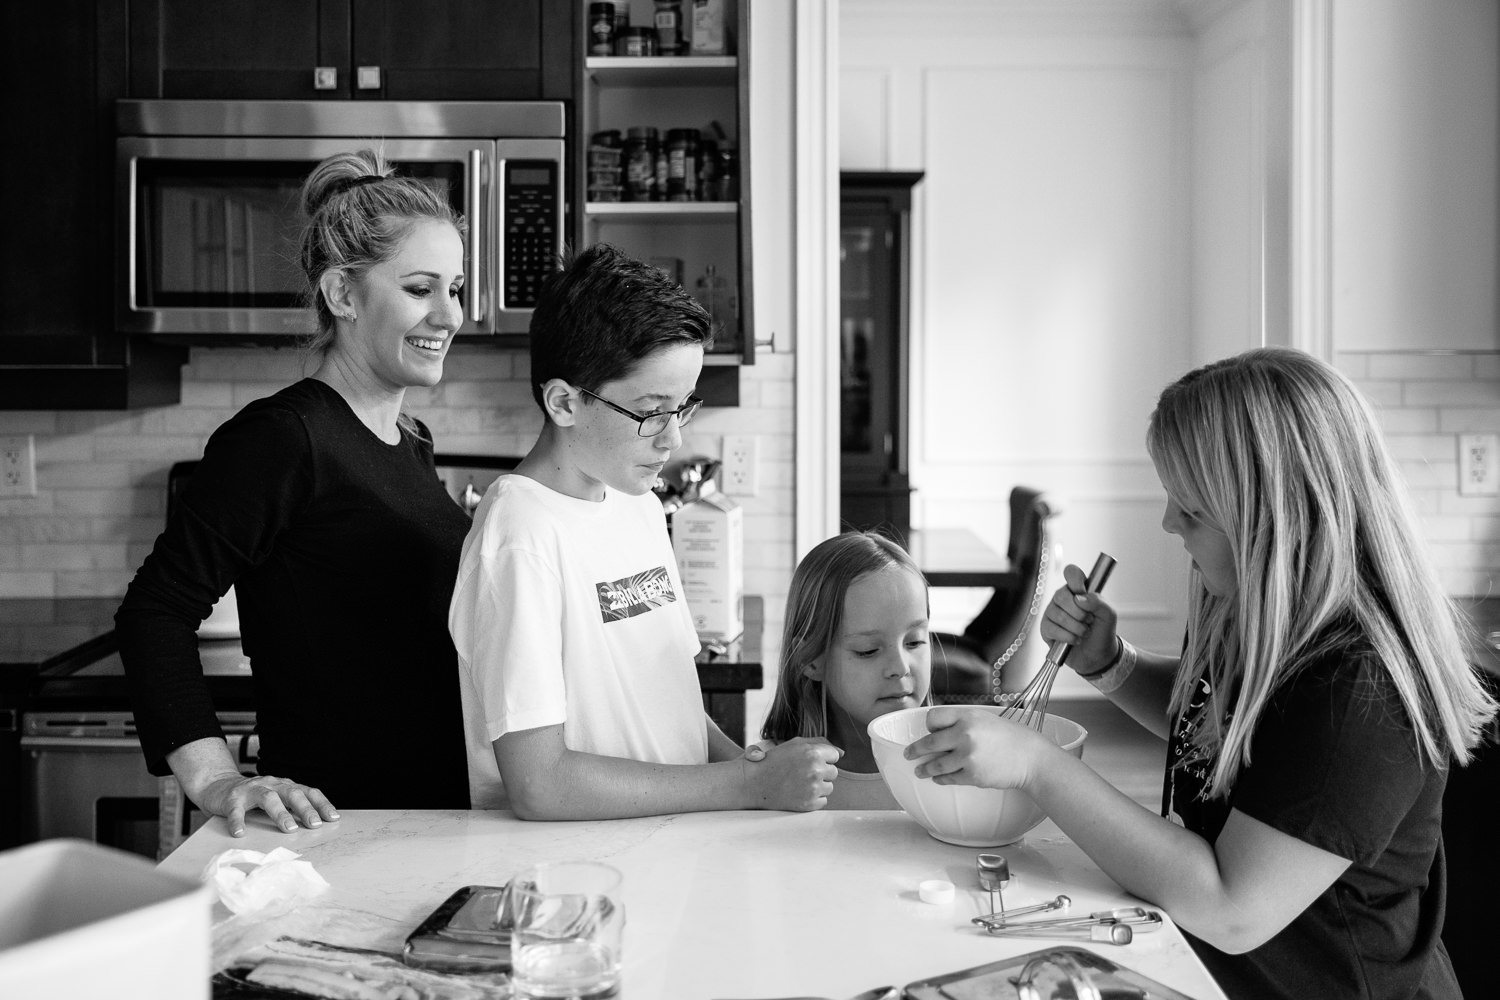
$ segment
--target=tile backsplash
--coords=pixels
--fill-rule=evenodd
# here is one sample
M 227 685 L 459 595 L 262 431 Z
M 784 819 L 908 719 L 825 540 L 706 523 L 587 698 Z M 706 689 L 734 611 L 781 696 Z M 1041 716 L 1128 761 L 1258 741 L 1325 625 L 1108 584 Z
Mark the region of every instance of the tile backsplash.
M 1460 434 L 1500 432 L 1500 354 L 1420 354 L 1393 352 L 1389 353 L 1341 353 L 1334 359 L 1339 368 L 1351 377 L 1375 407 L 1390 448 L 1411 488 L 1423 528 L 1448 593 L 1463 597 L 1488 597 L 1500 591 L 1500 498 L 1459 495 L 1458 439 Z
M 33 435 L 36 448 L 37 496 L 0 499 L 0 597 L 120 596 L 163 525 L 167 471 L 174 461 L 198 458 L 210 433 L 242 406 L 301 377 L 307 358 L 297 349 L 194 349 L 183 371 L 182 400 L 177 406 L 137 411 L 0 411 L 0 435 Z M 740 499 L 746 513 L 747 590 L 765 595 L 768 612 L 778 620 L 794 559 L 792 536 L 792 358 L 770 354 L 741 370 L 741 406 L 703 411 L 686 433 L 678 457 L 719 457 L 723 433 L 758 436 L 760 485 L 757 496 Z M 408 410 L 428 424 L 440 452 L 523 455 L 533 442 L 542 420 L 529 392 L 525 353 L 459 345 L 450 355 L 444 381 L 437 387 L 408 393 Z

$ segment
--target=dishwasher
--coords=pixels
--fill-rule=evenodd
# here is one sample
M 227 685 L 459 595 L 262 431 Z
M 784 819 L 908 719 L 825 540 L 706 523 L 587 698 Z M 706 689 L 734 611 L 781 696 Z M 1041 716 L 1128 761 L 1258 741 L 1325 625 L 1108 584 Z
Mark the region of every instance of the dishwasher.
M 208 818 L 187 800 L 174 777 L 158 778 L 148 772 L 135 729 L 133 714 L 127 711 L 40 711 L 26 713 L 22 719 L 20 741 L 24 811 L 22 837 L 29 840 L 72 836 L 160 860 Z M 254 712 L 219 712 L 230 750 L 243 773 L 254 774 L 258 749 Z

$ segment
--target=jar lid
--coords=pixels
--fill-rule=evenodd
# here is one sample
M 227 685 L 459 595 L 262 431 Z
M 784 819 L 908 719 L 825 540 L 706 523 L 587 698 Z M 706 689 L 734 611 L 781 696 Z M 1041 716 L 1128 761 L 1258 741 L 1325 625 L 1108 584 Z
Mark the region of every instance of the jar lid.
M 621 132 L 617 129 L 605 130 L 594 133 L 591 139 L 591 143 L 595 145 L 612 146 L 616 146 L 620 145 L 621 139 Z
M 643 126 L 634 126 L 627 129 L 627 137 L 631 139 L 656 139 L 658 136 L 658 131 L 655 127 Z
M 699 130 L 695 128 L 675 128 L 668 131 L 667 136 L 669 141 L 692 141 L 696 142 L 699 134 Z

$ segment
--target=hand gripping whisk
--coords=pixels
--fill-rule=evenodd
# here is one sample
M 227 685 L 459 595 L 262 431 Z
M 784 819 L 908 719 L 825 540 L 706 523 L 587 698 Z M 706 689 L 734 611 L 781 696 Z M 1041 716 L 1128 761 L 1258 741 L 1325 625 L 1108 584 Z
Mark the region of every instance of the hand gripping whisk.
M 1021 692 L 1000 712 L 1000 717 L 1014 720 L 1042 732 L 1052 687 L 1059 669 L 1064 663 L 1072 647 L 1070 643 L 1059 640 L 1053 643 L 1040 669 Z M 1086 593 L 1097 593 L 1101 591 L 1117 561 L 1106 553 L 1100 553 L 1087 581 Z

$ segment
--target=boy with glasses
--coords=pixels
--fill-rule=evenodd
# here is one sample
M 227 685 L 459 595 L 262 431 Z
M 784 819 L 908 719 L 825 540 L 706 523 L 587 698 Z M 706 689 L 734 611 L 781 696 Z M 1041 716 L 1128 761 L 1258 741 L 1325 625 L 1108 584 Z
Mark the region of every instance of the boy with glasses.
M 472 804 L 477 808 L 511 808 L 521 819 L 572 820 L 742 808 L 817 809 L 826 803 L 839 751 L 823 742 L 791 740 L 752 762 L 703 712 L 694 658 L 699 649 L 654 484 L 702 402 L 693 393 L 712 332 L 707 312 L 662 272 L 603 244 L 584 251 L 545 280 L 529 331 L 533 395 L 546 418 L 536 443 L 517 469 L 487 490 L 465 543 L 448 621 L 459 655 Z

